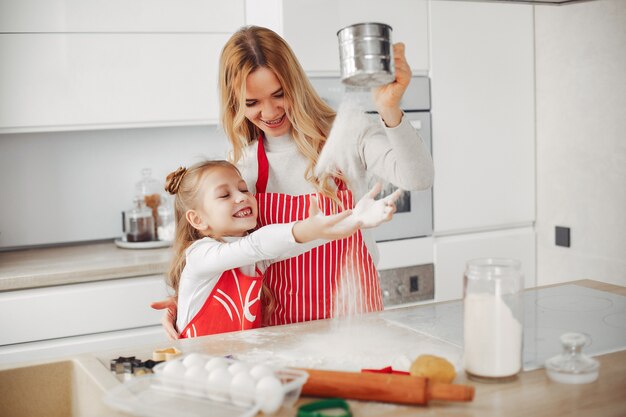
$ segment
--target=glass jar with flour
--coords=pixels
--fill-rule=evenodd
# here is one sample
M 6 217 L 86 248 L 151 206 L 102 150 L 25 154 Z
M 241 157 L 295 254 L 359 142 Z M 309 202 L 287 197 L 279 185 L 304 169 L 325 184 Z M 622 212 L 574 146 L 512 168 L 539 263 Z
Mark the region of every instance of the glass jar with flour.
M 463 359 L 465 371 L 470 379 L 486 382 L 500 382 L 514 379 L 522 368 L 523 318 L 523 279 L 520 262 L 512 259 L 484 258 L 467 261 L 464 278 L 464 352 Z

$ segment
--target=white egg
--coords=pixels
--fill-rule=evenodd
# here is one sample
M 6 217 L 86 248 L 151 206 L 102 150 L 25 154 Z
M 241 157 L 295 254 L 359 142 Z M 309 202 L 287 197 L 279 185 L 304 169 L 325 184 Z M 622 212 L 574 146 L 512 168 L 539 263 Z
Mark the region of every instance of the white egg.
M 257 381 L 261 379 L 262 377 L 270 375 L 274 375 L 274 373 L 273 369 L 266 365 L 262 364 L 260 364 L 253 366 L 250 370 L 250 375 Z
M 233 375 L 235 375 L 241 372 L 244 372 L 249 373 L 249 367 L 245 364 L 241 362 L 233 362 L 228 368 L 229 372 Z
M 201 366 L 194 366 L 187 369 L 185 373 L 185 389 L 189 394 L 199 396 L 203 396 L 206 392 L 206 388 L 205 383 L 208 377 L 208 372 Z
M 233 378 L 227 368 L 219 368 L 210 372 L 207 379 L 207 390 L 209 398 L 219 401 L 228 401 L 230 397 L 229 391 L 232 378 Z
M 210 359 L 206 362 L 205 369 L 209 372 L 219 368 L 223 368 L 226 369 L 229 365 L 230 363 L 226 358 L 222 357 L 214 357 Z
M 190 353 L 183 358 L 182 362 L 185 366 L 189 368 L 195 366 L 199 366 L 204 367 L 207 361 L 205 356 L 201 354 L 197 353 Z
M 167 361 L 162 373 L 165 385 L 171 388 L 178 389 L 182 387 L 184 380 L 185 373 L 187 369 L 179 360 L 175 360 L 168 362 Z
M 255 401 L 256 381 L 250 376 L 248 372 L 244 370 L 234 375 L 230 386 L 231 398 L 234 404 L 244 406 L 252 405 Z
M 273 376 L 265 376 L 258 381 L 256 385 L 256 392 L 255 397 L 257 402 L 260 406 L 264 414 L 272 414 L 279 410 L 284 400 L 284 391 L 281 383 L 279 379 L 272 375 Z

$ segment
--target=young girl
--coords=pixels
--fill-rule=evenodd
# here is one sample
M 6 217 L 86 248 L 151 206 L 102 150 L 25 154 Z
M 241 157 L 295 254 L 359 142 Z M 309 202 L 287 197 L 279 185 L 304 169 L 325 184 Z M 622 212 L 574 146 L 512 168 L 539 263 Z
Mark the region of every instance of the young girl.
M 304 220 L 266 226 L 250 233 L 257 225 L 257 202 L 235 166 L 225 161 L 206 161 L 187 168 L 180 168 L 167 176 L 166 190 L 175 196 L 176 236 L 174 244 L 174 256 L 168 276 L 169 284 L 178 296 L 178 310 L 177 327 L 181 330 L 180 337 L 184 338 L 260 327 L 262 314 L 261 303 L 262 273 L 270 264 L 269 260 L 284 259 L 304 252 L 331 239 L 343 238 L 354 234 L 362 224 L 359 218 L 349 218 L 351 210 L 328 216 L 319 214 L 316 198 L 311 198 L 307 208 L 308 215 Z M 382 209 L 368 203 L 363 212 L 376 215 L 379 223 L 391 218 L 393 211 L 388 207 Z

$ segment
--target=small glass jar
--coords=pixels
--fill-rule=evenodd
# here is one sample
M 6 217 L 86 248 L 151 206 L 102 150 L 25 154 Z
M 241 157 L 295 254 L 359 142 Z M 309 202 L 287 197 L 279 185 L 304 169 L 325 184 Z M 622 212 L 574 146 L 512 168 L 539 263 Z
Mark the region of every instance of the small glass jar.
M 175 232 L 175 221 L 172 200 L 168 195 L 161 195 L 161 203 L 158 208 L 157 236 L 159 241 L 167 241 L 171 242 L 174 240 Z
M 155 235 L 157 233 L 158 215 L 158 208 L 161 202 L 161 194 L 163 193 L 164 189 L 163 185 L 157 180 L 152 177 L 152 170 L 149 168 L 143 168 L 141 172 L 142 179 L 135 184 L 135 196 L 143 199 L 144 203 L 151 211 L 153 219 L 154 231 Z
M 152 210 L 145 206 L 144 200 L 137 196 L 134 200 L 134 206 L 132 209 L 128 210 L 123 213 L 124 219 L 123 225 L 124 229 L 123 231 L 125 240 L 128 242 L 143 242 L 156 240 L 154 223 L 154 219 L 152 215 Z
M 494 258 L 484 258 L 467 261 L 464 278 L 464 352 L 463 359 L 465 371 L 470 379 L 485 382 L 502 382 L 515 379 L 522 368 L 523 320 L 523 279 L 520 262 L 512 259 Z

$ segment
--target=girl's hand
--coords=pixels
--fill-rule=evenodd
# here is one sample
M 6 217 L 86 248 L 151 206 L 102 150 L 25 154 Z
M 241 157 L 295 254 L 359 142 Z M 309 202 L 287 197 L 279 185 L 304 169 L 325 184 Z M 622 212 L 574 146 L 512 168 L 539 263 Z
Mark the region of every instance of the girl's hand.
M 377 182 L 369 192 L 363 197 L 359 201 L 354 207 L 352 215 L 346 219 L 346 222 L 357 222 L 361 224 L 361 228 L 371 228 L 376 227 L 385 222 L 390 221 L 397 209 L 396 204 L 397 200 L 403 193 L 402 189 L 398 189 L 391 194 L 379 200 L 375 200 L 376 196 L 380 193 L 382 187 L 380 182 Z
M 337 214 L 327 216 L 320 212 L 318 205 L 317 198 L 311 197 L 310 201 L 309 216 L 305 219 L 296 223 L 293 228 L 293 235 L 297 242 L 303 243 L 318 239 L 332 240 L 341 239 L 350 236 L 358 230 L 361 225 L 359 221 L 349 222 L 343 222 L 352 214 L 352 210 L 345 210 Z
M 400 101 L 411 80 L 411 70 L 405 56 L 405 45 L 402 43 L 394 43 L 393 48 L 394 62 L 396 79 L 392 83 L 378 87 L 373 90 L 373 98 L 377 109 L 385 124 L 389 127 L 395 127 L 401 122 L 402 116 L 402 112 L 400 108 Z
M 175 297 L 168 297 L 167 299 L 154 302 L 150 305 L 153 309 L 160 310 L 166 309 L 162 317 L 161 322 L 164 329 L 169 340 L 178 340 L 179 336 L 178 332 L 175 325 L 177 314 L 177 301 Z

